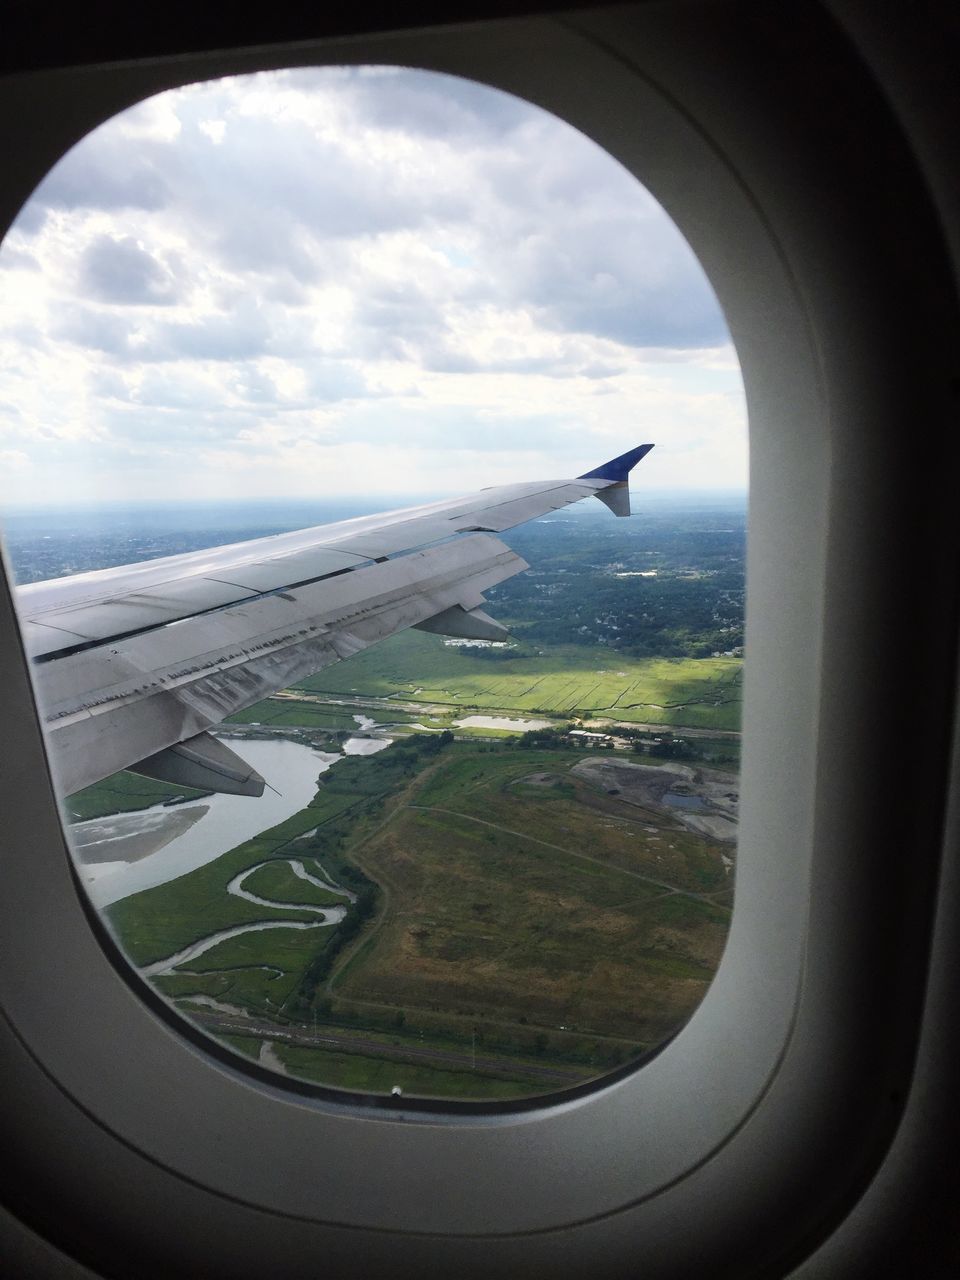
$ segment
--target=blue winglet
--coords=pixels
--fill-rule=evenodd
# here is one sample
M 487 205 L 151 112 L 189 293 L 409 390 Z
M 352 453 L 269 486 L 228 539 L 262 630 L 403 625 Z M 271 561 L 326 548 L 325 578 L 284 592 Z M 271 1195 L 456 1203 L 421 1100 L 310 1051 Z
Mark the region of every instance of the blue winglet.
M 613 482 L 625 482 L 629 473 L 654 446 L 651 442 L 639 446 L 603 464 L 599 467 L 584 474 L 577 478 L 607 480 Z

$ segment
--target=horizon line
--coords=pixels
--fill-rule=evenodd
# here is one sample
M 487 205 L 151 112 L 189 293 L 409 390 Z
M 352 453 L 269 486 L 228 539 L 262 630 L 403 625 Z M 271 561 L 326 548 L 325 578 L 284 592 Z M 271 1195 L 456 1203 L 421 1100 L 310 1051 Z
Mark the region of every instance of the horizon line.
M 109 499 L 87 499 L 0 503 L 0 524 L 6 515 L 38 511 L 58 511 L 131 510 L 142 508 L 179 507 L 274 506 L 328 503 L 333 504 L 386 501 L 401 504 L 440 500 L 457 496 L 448 490 L 430 490 L 417 492 L 340 493 L 323 495 L 210 497 L 152 497 Z M 641 489 L 633 492 L 634 500 L 692 497 L 748 497 L 748 489 L 744 487 L 678 488 Z

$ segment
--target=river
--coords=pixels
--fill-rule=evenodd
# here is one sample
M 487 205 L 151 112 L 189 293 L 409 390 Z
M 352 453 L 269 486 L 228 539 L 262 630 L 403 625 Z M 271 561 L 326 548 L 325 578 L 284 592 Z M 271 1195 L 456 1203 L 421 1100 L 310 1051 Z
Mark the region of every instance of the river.
M 101 909 L 125 897 L 173 879 L 199 867 L 303 809 L 315 795 L 318 777 L 340 758 L 339 753 L 322 752 L 288 739 L 244 739 L 239 752 L 270 784 L 259 799 L 220 794 L 172 807 L 159 805 L 141 811 L 73 824 L 68 830 L 74 839 L 76 868 L 93 904 Z M 368 754 L 389 745 L 390 739 L 356 737 L 344 742 L 345 754 Z M 136 850 L 134 856 L 123 860 L 103 860 L 114 850 Z

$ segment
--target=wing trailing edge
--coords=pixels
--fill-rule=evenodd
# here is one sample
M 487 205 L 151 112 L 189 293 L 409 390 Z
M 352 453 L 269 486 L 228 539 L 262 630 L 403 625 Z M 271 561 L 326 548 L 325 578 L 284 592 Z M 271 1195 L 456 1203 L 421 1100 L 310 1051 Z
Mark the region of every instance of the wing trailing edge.
M 132 771 L 147 777 L 201 790 L 255 797 L 263 795 L 265 782 L 261 775 L 221 741 L 205 731 L 193 737 L 165 749 L 129 766 Z

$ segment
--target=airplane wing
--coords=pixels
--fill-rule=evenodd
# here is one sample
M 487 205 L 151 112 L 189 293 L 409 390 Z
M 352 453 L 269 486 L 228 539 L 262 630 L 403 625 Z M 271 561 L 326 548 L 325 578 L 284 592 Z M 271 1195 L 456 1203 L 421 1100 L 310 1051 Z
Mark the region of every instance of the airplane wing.
M 503 639 L 508 633 L 481 610 L 484 591 L 528 566 L 493 534 L 594 494 L 619 515 L 629 515 L 627 475 L 653 445 L 645 444 L 575 479 L 505 485 L 462 497 L 220 547 L 23 586 L 16 592 L 24 637 L 47 730 L 48 752 L 62 794 L 69 795 L 125 767 L 184 785 L 242 794 L 261 795 L 264 779 L 208 731 L 227 716 L 408 626 L 468 638 Z

